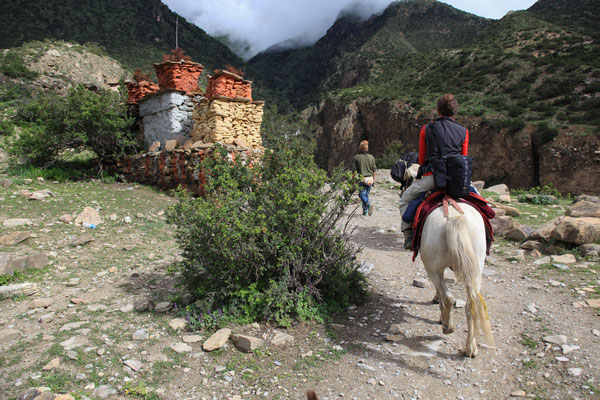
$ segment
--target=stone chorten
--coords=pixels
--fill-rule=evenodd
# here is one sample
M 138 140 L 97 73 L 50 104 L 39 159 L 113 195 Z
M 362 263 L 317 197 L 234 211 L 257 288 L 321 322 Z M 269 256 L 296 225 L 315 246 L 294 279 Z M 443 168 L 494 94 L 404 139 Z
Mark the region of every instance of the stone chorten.
M 260 134 L 260 128 L 262 121 L 264 101 L 252 101 L 251 86 L 253 82 L 243 79 L 242 72 L 228 65 L 227 70 L 215 70 L 213 75 L 208 77 L 208 83 L 205 98 L 199 101 L 193 112 L 194 126 L 191 133 L 193 141 L 201 141 L 205 143 L 218 142 L 253 148 L 262 147 L 262 140 Z

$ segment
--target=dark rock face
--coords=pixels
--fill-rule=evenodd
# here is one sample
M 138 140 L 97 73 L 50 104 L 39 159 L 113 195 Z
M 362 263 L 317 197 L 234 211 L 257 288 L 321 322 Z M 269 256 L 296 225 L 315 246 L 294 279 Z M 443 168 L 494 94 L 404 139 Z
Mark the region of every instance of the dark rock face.
M 520 132 L 513 134 L 482 124 L 480 118 L 462 119 L 458 114 L 457 121 L 468 128 L 470 133 L 469 154 L 475 158 L 473 180 L 483 180 L 489 185 L 503 182 L 511 188 L 528 188 L 533 186 L 550 184 L 562 192 L 595 194 L 600 184 L 600 155 L 595 153 L 600 146 L 600 138 L 596 135 L 580 136 L 562 131 L 553 142 L 540 146 L 535 139 L 535 128 L 528 126 Z M 382 154 L 391 142 L 400 139 L 407 151 L 418 151 L 419 128 L 436 117 L 433 112 L 428 115 L 419 114 L 407 103 L 377 99 L 361 99 L 348 103 L 341 100 L 329 98 L 308 112 L 309 119 L 318 126 L 317 139 L 316 161 L 319 166 L 329 171 L 341 163 L 351 168 L 353 157 L 357 152 L 360 141 L 364 139 L 369 140 L 370 152 L 376 157 Z

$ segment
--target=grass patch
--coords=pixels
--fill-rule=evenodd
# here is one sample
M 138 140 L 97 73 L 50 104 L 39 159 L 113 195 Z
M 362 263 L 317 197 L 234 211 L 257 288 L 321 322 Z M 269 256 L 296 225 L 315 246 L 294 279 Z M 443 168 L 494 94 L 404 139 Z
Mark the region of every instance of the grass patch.
M 41 379 L 45 384 L 46 386 L 50 388 L 52 392 L 57 393 L 66 393 L 72 385 L 71 377 L 65 373 L 57 372 L 52 372 L 43 375 Z
M 126 382 L 121 392 L 125 395 L 146 400 L 160 400 L 160 397 L 153 391 L 147 388 L 144 382 L 138 382 L 137 386 L 130 382 Z
M 532 337 L 526 334 L 522 334 L 521 337 L 521 344 L 526 347 L 527 347 L 532 350 L 537 348 L 538 344 L 539 344 L 537 340 L 536 340 Z

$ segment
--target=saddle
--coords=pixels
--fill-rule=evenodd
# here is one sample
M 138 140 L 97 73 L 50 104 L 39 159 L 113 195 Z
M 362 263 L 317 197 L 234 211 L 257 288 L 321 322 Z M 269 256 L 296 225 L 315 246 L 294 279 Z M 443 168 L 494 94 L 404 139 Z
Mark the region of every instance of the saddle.
M 490 248 L 493 241 L 493 230 L 491 220 L 495 217 L 495 213 L 484 198 L 476 193 L 472 192 L 466 197 L 455 200 L 447 194 L 446 190 L 441 190 L 433 193 L 426 198 L 417 208 L 412 225 L 414 231 L 412 244 L 413 252 L 412 262 L 416 259 L 420 246 L 422 231 L 426 219 L 431 212 L 440 206 L 444 206 L 444 216 L 448 215 L 448 207 L 451 206 L 457 209 L 462 214 L 459 203 L 465 203 L 471 205 L 479 212 L 483 219 L 486 232 L 486 254 L 490 255 Z

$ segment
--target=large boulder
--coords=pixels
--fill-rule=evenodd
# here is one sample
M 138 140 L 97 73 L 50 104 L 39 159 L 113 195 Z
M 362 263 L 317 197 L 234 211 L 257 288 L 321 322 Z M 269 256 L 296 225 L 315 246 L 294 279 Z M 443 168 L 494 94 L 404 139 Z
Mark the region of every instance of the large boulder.
M 579 249 L 581 253 L 584 257 L 591 256 L 599 256 L 600 254 L 600 244 L 596 244 L 590 243 L 592 244 L 586 244 L 579 246 Z
M 499 184 L 486 188 L 485 190 L 487 191 L 496 193 L 500 195 L 510 195 L 510 192 L 507 185 L 505 184 Z
M 507 232 L 506 237 L 509 239 L 521 242 L 526 240 L 533 231 L 533 229 L 529 227 L 523 226 L 519 226 Z
M 529 240 L 527 241 L 526 241 L 520 245 L 520 248 L 528 250 L 536 250 L 542 252 L 546 250 L 546 245 L 541 242 L 533 240 Z
M 231 333 L 231 330 L 227 328 L 224 328 L 219 330 L 210 337 L 203 343 L 202 347 L 204 351 L 208 352 L 219 349 L 224 346 L 227 341 L 230 337 Z
M 37 253 L 30 255 L 17 255 L 0 251 L 0 274 L 11 274 L 17 271 L 22 271 L 26 269 L 38 269 L 47 265 L 49 261 L 46 253 Z
M 587 195 L 581 195 L 576 198 L 575 203 L 582 201 L 586 201 L 600 204 L 600 197 Z
M 492 210 L 493 210 L 495 214 L 495 218 L 502 216 L 506 216 L 507 214 L 505 209 L 503 208 L 492 206 Z
M 547 222 L 536 229 L 529 237 L 529 239 L 534 240 L 549 241 L 552 237 L 552 233 L 560 222 L 564 217 L 557 217 Z
M 471 183 L 476 189 L 480 194 L 485 185 L 485 182 L 481 180 L 479 181 L 475 181 Z
M 566 216 L 562 218 L 560 222 L 552 232 L 551 236 L 555 239 L 565 242 L 572 243 L 580 245 L 588 243 L 592 243 L 600 237 L 600 218 L 574 218 Z
M 572 217 L 587 217 L 600 218 L 600 203 L 597 203 L 586 200 L 582 200 L 575 203 L 568 208 L 565 215 Z
M 75 219 L 74 224 L 80 224 L 87 223 L 91 225 L 99 225 L 102 221 L 98 211 L 92 207 L 86 206 L 79 216 Z
M 521 226 L 518 222 L 514 221 L 511 217 L 507 216 L 499 216 L 492 219 L 492 223 L 493 229 L 495 234 L 500 235 L 504 235 L 510 231 Z

